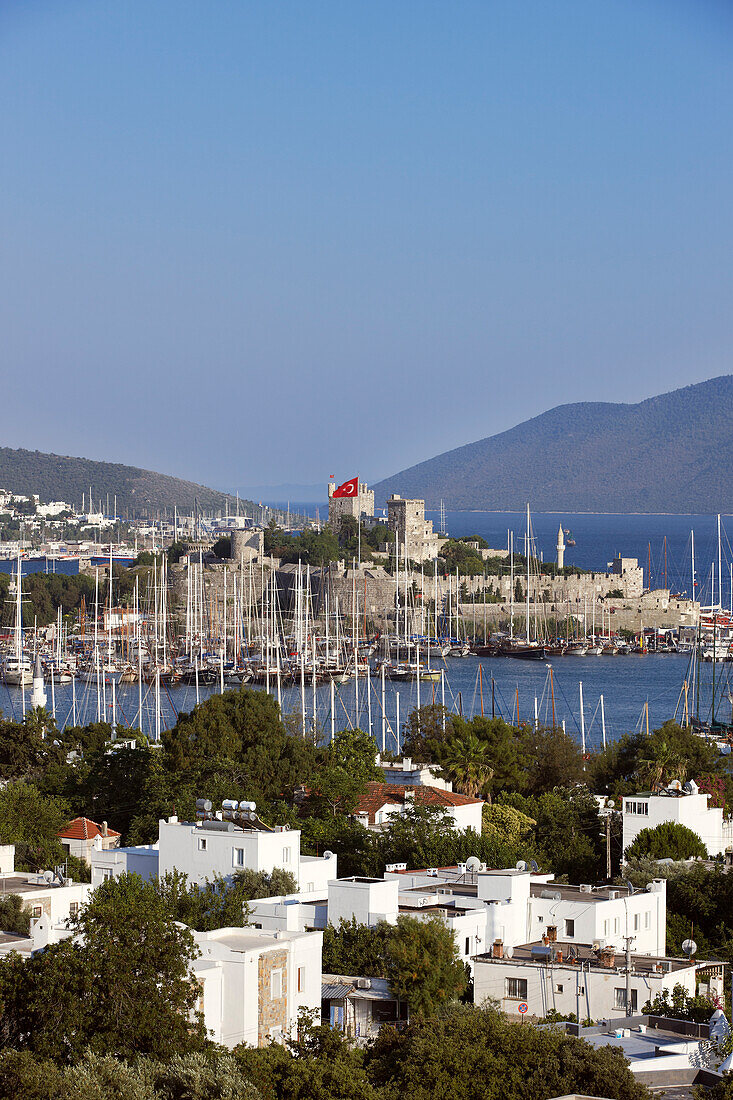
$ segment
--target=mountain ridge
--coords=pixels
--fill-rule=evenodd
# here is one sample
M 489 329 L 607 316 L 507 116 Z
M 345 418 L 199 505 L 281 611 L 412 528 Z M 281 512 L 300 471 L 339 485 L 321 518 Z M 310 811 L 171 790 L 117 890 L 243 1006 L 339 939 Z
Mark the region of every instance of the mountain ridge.
M 726 511 L 733 507 L 733 375 L 723 375 L 634 403 L 580 402 L 557 406 L 498 434 L 449 450 L 397 473 L 373 486 L 379 503 L 392 493 L 425 499 L 427 507 L 439 508 L 441 499 L 450 509 L 485 508 L 513 510 L 528 501 L 539 510 L 650 512 Z
M 229 494 L 173 476 L 123 464 L 36 451 L 20 448 L 0 447 L 0 487 L 15 493 L 25 495 L 37 493 L 43 502 L 61 499 L 80 508 L 83 494 L 88 497 L 90 486 L 96 500 L 109 494 L 110 504 L 116 494 L 118 514 L 126 512 L 130 518 L 150 515 L 165 509 L 172 511 L 175 506 L 184 512 L 193 510 L 195 502 L 203 512 L 217 512 L 235 499 Z M 241 501 L 246 506 L 250 501 Z

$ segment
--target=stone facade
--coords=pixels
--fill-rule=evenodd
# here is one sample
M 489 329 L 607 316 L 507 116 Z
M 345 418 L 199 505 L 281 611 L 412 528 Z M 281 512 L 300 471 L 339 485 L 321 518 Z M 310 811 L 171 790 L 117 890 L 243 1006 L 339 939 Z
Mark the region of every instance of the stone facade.
M 288 1031 L 288 953 L 286 949 L 264 953 L 260 957 L 258 963 L 258 1041 L 260 1046 L 267 1046 L 274 1032 L 285 1036 Z M 273 986 L 277 984 L 274 976 L 278 971 L 280 975 L 280 997 L 273 996 Z
M 433 523 L 425 519 L 425 500 L 411 499 L 404 499 L 394 493 L 387 501 L 388 517 L 388 525 L 395 535 L 395 541 L 401 557 L 416 562 L 433 560 L 437 556 L 440 542 L 438 534 L 433 531 Z
M 329 504 L 329 526 L 337 533 L 342 518 L 347 515 L 356 519 L 362 516 L 374 517 L 374 492 L 368 489 L 367 484 L 359 480 L 358 485 L 358 495 L 353 497 L 334 497 L 333 493 L 337 487 L 331 481 L 328 486 Z

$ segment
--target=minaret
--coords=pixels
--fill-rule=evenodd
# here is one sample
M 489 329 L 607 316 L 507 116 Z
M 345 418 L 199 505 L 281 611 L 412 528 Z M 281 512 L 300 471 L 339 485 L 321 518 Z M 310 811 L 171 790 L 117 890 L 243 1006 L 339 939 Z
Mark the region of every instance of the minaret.
M 558 531 L 557 548 L 557 568 L 561 570 L 564 566 L 564 558 L 565 546 L 563 529 L 561 524 Z
M 36 653 L 34 668 L 32 685 L 31 704 L 31 708 L 45 707 L 47 701 L 47 697 L 44 688 L 44 684 L 43 675 L 41 667 L 40 654 Z

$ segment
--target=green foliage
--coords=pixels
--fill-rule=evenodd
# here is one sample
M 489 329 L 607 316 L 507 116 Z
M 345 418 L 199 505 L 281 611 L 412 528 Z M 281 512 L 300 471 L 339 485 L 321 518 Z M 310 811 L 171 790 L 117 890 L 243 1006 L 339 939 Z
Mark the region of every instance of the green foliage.
M 502 804 L 485 804 L 482 811 L 482 834 L 496 843 L 517 846 L 534 841 L 534 829 L 536 821 L 513 806 Z
M 444 571 L 455 574 L 457 568 L 460 576 L 484 575 L 484 561 L 480 554 L 471 547 L 467 546 L 465 541 L 461 540 L 448 539 L 440 543 L 440 556 L 444 564 Z
M 721 1005 L 705 996 L 697 995 L 690 995 L 684 987 L 678 983 L 671 992 L 666 988 L 657 993 L 654 999 L 646 1002 L 641 1009 L 643 1014 L 653 1015 L 693 1021 L 699 1023 L 708 1023 L 713 1012 Z
M 21 780 L 10 784 L 0 791 L 0 838 L 4 844 L 16 844 L 16 869 L 34 871 L 62 862 L 64 858 L 64 852 L 58 839 L 58 833 L 70 820 L 71 814 L 67 803 L 58 798 L 41 793 L 33 784 Z
M 373 927 L 358 923 L 354 916 L 349 920 L 341 919 L 337 928 L 329 924 L 324 930 L 322 966 L 324 973 L 383 978 L 387 977 L 390 939 L 392 932 L 391 926 L 383 920 Z
M 610 744 L 605 751 L 595 754 L 588 764 L 589 780 L 597 791 L 617 797 L 638 792 L 642 783 L 650 787 L 686 776 L 729 776 L 727 758 L 721 757 L 715 748 L 691 731 L 670 721 L 647 737 L 643 732 L 625 736 Z
M 283 563 L 293 563 L 298 561 L 315 566 L 322 566 L 338 560 L 342 556 L 337 538 L 327 525 L 319 532 L 311 528 L 304 530 L 301 535 L 296 536 L 285 533 L 273 519 L 264 530 L 264 554 L 280 558 Z
M 491 1009 L 455 1007 L 437 1018 L 411 1024 L 403 1033 L 384 1027 L 373 1047 L 367 1052 L 366 1067 L 371 1081 L 387 1097 L 408 1097 L 412 1100 L 543 1100 L 555 1096 L 574 1094 L 602 1096 L 619 1100 L 644 1100 L 648 1095 L 646 1088 L 635 1080 L 620 1049 L 608 1047 L 596 1049 L 578 1039 L 553 1029 L 543 1030 L 510 1022 L 500 1013 Z
M 169 872 L 158 880 L 157 889 L 171 918 L 199 931 L 205 931 L 223 927 L 242 927 L 249 922 L 250 911 L 247 902 L 255 898 L 296 893 L 297 883 L 292 873 L 277 868 L 270 874 L 247 869 L 237 872 L 230 881 L 219 875 L 201 885 L 194 883 L 189 884 L 186 875 L 178 871 Z
M 0 780 L 12 780 L 22 778 L 30 779 L 36 777 L 48 766 L 63 763 L 66 756 L 56 741 L 44 740 L 42 734 L 45 723 L 40 723 L 38 714 L 34 711 L 24 723 L 0 719 Z M 55 728 L 50 721 L 51 728 L 55 734 Z
M 339 732 L 323 751 L 323 760 L 312 782 L 313 789 L 308 807 L 316 812 L 325 805 L 332 814 L 351 812 L 365 792 L 369 781 L 383 781 L 383 772 L 376 766 L 377 746 L 373 737 L 359 729 Z
M 265 692 L 242 689 L 212 696 L 189 714 L 181 713 L 174 727 L 163 735 L 165 767 L 172 778 L 186 773 L 187 791 L 183 804 L 187 812 L 193 814 L 193 800 L 204 792 L 213 799 L 215 792 L 208 780 L 224 777 L 230 788 L 223 791 L 222 798 L 241 792 L 241 796 L 254 800 L 259 804 L 282 799 L 290 800 L 296 785 L 312 778 L 315 768 L 315 751 L 306 741 L 288 735 L 281 720 L 276 700 Z
M 6 933 L 23 936 L 28 936 L 30 928 L 30 909 L 24 905 L 22 898 L 15 894 L 2 894 L 0 898 L 0 930 Z
M 506 804 L 512 806 L 536 821 L 535 835 L 538 861 L 543 868 L 550 869 L 558 876 L 567 876 L 571 882 L 593 882 L 605 876 L 605 845 L 596 801 L 586 787 L 557 788 L 537 796 L 506 795 L 501 799 Z
M 642 829 L 625 853 L 630 857 L 637 858 L 684 860 L 693 857 L 707 858 L 707 849 L 699 836 L 686 826 L 673 822 L 663 822 L 655 827 Z
M 454 935 L 451 929 L 437 916 L 421 921 L 401 914 L 389 938 L 387 975 L 391 989 L 397 999 L 408 1004 L 411 1017 L 422 1019 L 434 1017 L 442 1008 L 462 995 L 467 983 L 465 968 L 459 959 Z

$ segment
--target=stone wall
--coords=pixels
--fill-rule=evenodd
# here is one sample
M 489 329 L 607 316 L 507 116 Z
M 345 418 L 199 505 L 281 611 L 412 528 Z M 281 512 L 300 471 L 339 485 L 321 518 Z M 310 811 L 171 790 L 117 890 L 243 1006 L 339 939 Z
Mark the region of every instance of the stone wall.
M 283 1035 L 288 1033 L 288 950 L 279 950 L 262 954 L 258 961 L 258 1046 L 267 1046 L 272 1028 L 280 1028 Z M 272 998 L 272 973 L 277 970 L 281 970 L 281 997 Z

